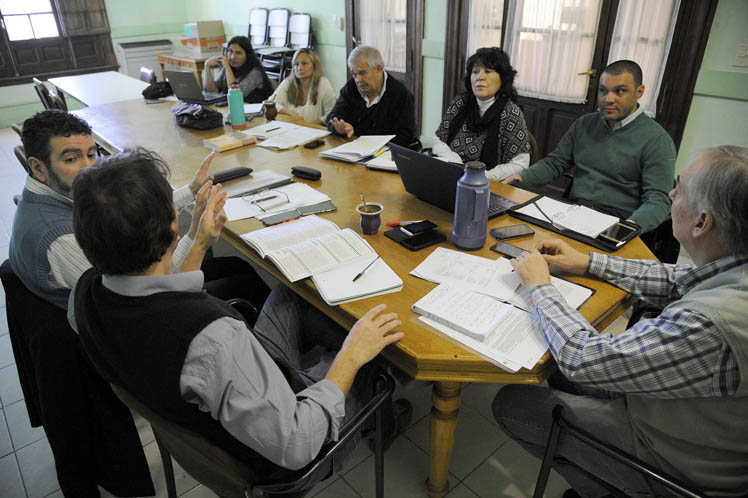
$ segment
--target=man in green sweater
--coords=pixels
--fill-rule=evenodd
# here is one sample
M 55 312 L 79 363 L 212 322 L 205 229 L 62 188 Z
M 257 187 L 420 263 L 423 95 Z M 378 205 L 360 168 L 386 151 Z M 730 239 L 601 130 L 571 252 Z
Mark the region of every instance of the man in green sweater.
M 661 126 L 645 114 L 637 102 L 644 92 L 641 68 L 633 61 L 621 60 L 610 64 L 602 73 L 598 93 L 599 111 L 581 117 L 573 123 L 553 152 L 518 175 L 504 180 L 520 182 L 529 187 L 539 187 L 559 177 L 572 166 L 577 166 L 569 199 L 593 204 L 603 210 L 635 222 L 641 226 L 643 233 L 651 231 L 668 218 L 670 213 L 670 201 L 667 195 L 673 186 L 676 153 L 673 141 Z

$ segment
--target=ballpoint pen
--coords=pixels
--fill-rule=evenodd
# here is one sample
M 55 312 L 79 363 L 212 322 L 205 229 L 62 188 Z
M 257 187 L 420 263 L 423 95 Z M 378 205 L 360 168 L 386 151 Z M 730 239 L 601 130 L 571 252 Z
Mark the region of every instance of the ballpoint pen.
M 265 133 L 267 133 L 280 129 L 280 127 L 276 127 L 274 128 L 273 128 L 265 130 Z
M 363 276 L 366 271 L 381 257 L 378 254 L 377 257 L 373 260 L 360 272 L 353 278 L 352 282 L 354 282 L 362 276 Z
M 271 195 L 273 196 L 269 196 L 258 199 L 253 200 L 249 203 L 254 204 L 277 198 L 279 196 L 277 195 Z
M 540 207 L 536 202 L 531 203 L 536 207 L 541 214 L 551 223 L 551 225 L 555 227 L 555 223 L 554 222 Z
M 397 221 L 387 222 L 386 225 L 387 226 L 391 227 L 406 226 L 410 224 L 417 223 L 424 221 L 425 220 L 410 220 L 408 221 Z

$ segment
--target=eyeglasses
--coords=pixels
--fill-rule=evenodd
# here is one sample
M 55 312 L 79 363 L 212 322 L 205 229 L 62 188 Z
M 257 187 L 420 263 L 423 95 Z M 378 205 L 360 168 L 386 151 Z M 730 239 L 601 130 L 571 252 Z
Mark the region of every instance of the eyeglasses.
M 249 203 L 257 206 L 262 212 L 266 212 L 269 210 L 284 204 L 290 203 L 287 193 L 279 190 L 265 190 L 255 194 L 242 196 L 242 200 Z M 274 201 L 268 204 L 269 201 Z

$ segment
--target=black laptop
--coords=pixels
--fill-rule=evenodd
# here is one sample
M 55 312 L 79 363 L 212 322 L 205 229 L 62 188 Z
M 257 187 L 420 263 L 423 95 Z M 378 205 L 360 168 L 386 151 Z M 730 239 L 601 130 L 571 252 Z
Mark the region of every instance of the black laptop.
M 461 166 L 419 153 L 404 147 L 390 143 L 388 145 L 406 191 L 433 205 L 450 212 L 454 212 L 457 182 L 465 172 Z M 488 220 L 502 214 L 517 203 L 500 195 L 492 193 L 488 211 Z
M 209 104 L 214 104 L 225 103 L 227 98 L 226 94 L 205 92 L 201 89 L 194 72 L 166 70 L 164 72 L 169 83 L 177 98 L 188 103 Z

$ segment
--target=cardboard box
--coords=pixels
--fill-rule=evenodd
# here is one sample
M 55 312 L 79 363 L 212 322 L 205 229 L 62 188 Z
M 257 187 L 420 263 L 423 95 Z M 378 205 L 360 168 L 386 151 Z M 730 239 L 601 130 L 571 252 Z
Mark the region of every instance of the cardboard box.
M 184 37 L 189 38 L 217 38 L 225 36 L 222 21 L 200 21 L 200 22 L 184 24 Z
M 193 57 L 201 57 L 210 54 L 220 53 L 225 42 L 225 37 L 221 36 L 222 37 L 208 38 L 182 38 L 180 39 L 182 50 L 186 55 Z

